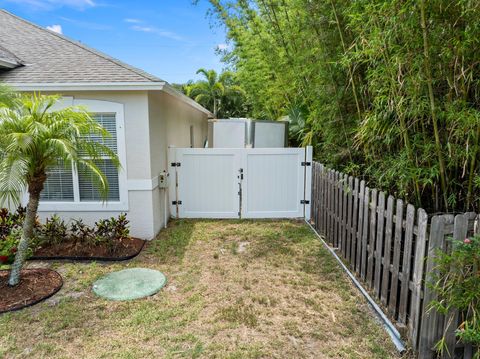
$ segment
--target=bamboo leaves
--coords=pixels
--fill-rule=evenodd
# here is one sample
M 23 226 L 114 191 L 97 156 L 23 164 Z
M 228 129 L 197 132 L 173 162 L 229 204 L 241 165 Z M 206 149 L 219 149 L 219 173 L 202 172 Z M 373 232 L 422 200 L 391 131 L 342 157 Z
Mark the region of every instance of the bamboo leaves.
M 226 59 L 236 75 L 252 107 L 250 116 L 271 119 L 288 115 L 291 108 L 300 107 L 305 118 L 301 132 L 295 131 L 295 143 L 313 143 L 317 159 L 342 171 L 353 170 L 366 176 L 370 185 L 387 189 L 430 211 L 477 210 L 480 205 L 480 64 L 478 60 L 480 49 L 480 5 L 476 2 L 461 0 L 446 3 L 441 0 L 361 0 L 357 1 L 337 0 L 214 0 L 214 12 L 226 27 L 233 46 Z

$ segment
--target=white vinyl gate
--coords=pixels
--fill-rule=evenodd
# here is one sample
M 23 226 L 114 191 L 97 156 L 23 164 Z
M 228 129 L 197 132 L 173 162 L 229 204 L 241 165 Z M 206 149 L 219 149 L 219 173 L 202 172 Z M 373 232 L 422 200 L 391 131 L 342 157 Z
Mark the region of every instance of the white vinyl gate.
M 310 209 L 312 147 L 302 148 L 228 149 L 222 148 L 170 148 L 170 186 L 171 212 L 172 216 L 182 218 L 292 218 L 309 217 Z

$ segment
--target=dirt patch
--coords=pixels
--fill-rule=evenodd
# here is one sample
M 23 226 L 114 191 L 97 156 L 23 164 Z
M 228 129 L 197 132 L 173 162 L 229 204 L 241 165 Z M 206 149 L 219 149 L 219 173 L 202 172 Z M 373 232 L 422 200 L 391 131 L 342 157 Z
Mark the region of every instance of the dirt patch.
M 0 313 L 17 310 L 33 305 L 50 297 L 57 292 L 62 286 L 63 282 L 61 276 L 55 271 L 47 269 L 29 269 L 21 271 L 21 282 L 16 286 L 11 288 L 8 284 L 8 278 L 11 271 L 0 271 Z
M 134 238 L 129 238 L 127 239 L 121 239 L 108 244 L 102 243 L 95 245 L 87 245 L 83 243 L 74 243 L 66 241 L 58 244 L 40 247 L 36 248 L 32 257 L 31 260 L 60 259 L 95 260 L 124 260 L 133 258 L 141 251 L 146 241 Z

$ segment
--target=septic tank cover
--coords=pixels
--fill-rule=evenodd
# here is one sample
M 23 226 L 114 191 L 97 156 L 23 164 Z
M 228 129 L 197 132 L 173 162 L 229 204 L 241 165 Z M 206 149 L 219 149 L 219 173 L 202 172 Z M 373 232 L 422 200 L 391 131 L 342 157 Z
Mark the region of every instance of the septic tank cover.
M 94 283 L 93 288 L 94 293 L 101 297 L 112 300 L 132 300 L 150 296 L 158 292 L 166 283 L 166 278 L 164 274 L 155 270 L 143 268 L 133 268 L 111 273 L 105 276 Z

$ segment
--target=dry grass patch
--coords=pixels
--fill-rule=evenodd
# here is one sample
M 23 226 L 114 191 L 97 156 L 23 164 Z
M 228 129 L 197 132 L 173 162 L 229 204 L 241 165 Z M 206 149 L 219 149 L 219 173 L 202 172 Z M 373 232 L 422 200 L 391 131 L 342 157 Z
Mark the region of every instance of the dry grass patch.
M 394 348 L 364 302 L 334 261 L 305 224 L 293 221 L 175 221 L 132 262 L 120 264 L 89 264 L 35 263 L 30 265 L 55 267 L 65 278 L 65 286 L 60 293 L 44 304 L 19 312 L 0 316 L 0 326 L 4 334 L 0 335 L 0 357 L 77 358 L 331 358 L 389 358 L 395 356 Z M 95 297 L 91 291 L 92 282 L 103 274 L 127 267 L 145 267 L 161 270 L 168 277 L 168 284 L 160 293 L 147 299 L 130 302 L 109 302 Z

